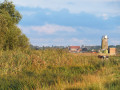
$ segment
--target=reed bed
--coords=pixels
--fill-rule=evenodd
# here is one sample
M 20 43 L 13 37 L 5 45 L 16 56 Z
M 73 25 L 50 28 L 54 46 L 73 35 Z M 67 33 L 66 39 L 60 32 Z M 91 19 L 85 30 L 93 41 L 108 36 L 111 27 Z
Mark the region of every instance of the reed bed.
M 118 56 L 110 56 L 109 59 L 100 59 L 96 56 L 98 55 L 91 54 L 87 55 L 83 54 L 76 54 L 70 53 L 66 50 L 60 49 L 48 49 L 44 50 L 36 50 L 18 51 L 20 50 L 12 51 L 0 51 L 0 90 L 119 90 L 120 88 L 120 57 Z

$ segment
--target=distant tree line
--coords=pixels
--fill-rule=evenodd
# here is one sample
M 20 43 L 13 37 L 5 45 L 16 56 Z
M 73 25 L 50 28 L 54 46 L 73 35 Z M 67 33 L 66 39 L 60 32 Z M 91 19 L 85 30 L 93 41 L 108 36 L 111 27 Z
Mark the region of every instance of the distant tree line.
M 20 29 L 17 25 L 20 21 L 22 18 L 21 14 L 15 9 L 15 5 L 11 2 L 9 2 L 6 0 L 2 3 L 0 3 L 0 49 L 7 50 L 11 50 L 21 48 L 21 49 L 25 49 L 29 47 L 29 41 L 27 37 L 26 38 L 25 34 L 22 33 Z
M 69 47 L 61 46 L 38 46 L 30 45 L 30 48 L 33 50 L 39 50 L 52 49 L 65 49 Z
M 120 53 L 120 45 L 116 45 L 117 53 Z

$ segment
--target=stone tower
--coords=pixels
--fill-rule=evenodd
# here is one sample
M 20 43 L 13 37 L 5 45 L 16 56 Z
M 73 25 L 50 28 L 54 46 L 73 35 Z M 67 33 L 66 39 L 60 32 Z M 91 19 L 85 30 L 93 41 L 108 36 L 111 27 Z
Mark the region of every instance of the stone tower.
M 101 49 L 104 50 L 108 50 L 108 39 L 107 35 L 106 35 L 102 37 Z

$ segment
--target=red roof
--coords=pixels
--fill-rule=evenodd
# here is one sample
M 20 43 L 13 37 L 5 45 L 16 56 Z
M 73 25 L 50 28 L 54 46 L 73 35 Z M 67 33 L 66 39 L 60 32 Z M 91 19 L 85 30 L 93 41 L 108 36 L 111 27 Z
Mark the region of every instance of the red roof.
M 77 49 L 81 47 L 79 46 L 69 46 L 69 48 L 73 48 Z

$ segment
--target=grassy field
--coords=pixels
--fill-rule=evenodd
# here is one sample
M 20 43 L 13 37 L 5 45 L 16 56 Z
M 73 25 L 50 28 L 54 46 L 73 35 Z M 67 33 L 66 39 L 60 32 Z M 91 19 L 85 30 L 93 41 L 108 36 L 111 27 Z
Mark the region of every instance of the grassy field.
M 109 59 L 100 59 L 94 54 L 74 54 L 70 53 L 69 54 L 67 50 L 57 49 L 45 49 L 47 50 L 42 50 L 34 51 L 36 50 L 20 51 L 0 51 L 0 90 L 120 90 L 120 56 L 110 56 Z

